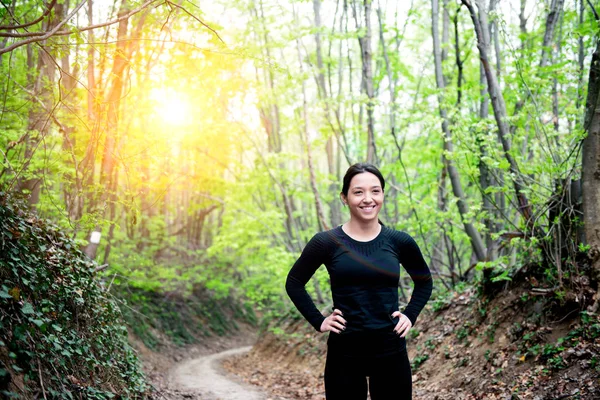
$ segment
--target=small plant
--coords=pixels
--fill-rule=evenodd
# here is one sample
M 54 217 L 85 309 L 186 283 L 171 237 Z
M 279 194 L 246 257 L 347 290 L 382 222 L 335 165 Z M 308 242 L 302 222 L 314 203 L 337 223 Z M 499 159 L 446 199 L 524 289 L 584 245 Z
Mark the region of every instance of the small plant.
M 489 343 L 493 343 L 495 339 L 495 336 L 496 330 L 499 324 L 497 323 L 499 322 L 494 322 L 488 326 L 485 333 L 488 339 Z
M 283 336 L 285 335 L 285 331 L 280 327 L 279 326 L 275 326 L 273 327 L 269 327 L 269 331 L 275 335 L 276 336 Z
M 487 304 L 489 303 L 489 299 L 485 299 L 479 302 L 477 310 L 479 314 L 482 318 L 485 318 L 487 315 Z
M 532 346 L 527 350 L 527 354 L 533 357 L 535 357 L 540 354 L 540 345 L 538 344 L 536 344 Z
M 464 357 L 462 359 L 461 357 L 455 365 L 456 368 L 459 368 L 468 365 L 468 358 Z
M 409 338 L 415 339 L 416 338 L 420 335 L 420 332 L 418 328 L 413 328 L 411 329 L 410 329 L 408 334 Z
M 461 342 L 469 336 L 470 332 L 470 323 L 468 322 L 466 322 L 463 326 L 458 329 L 456 335 L 459 342 Z
M 524 335 L 523 336 L 523 340 L 526 342 L 528 342 L 532 340 L 536 336 L 535 332 L 529 332 Z
M 491 350 L 488 349 L 484 354 L 484 356 L 485 360 L 489 362 L 490 360 Z
M 432 303 L 432 309 L 435 313 L 436 312 L 440 311 L 448 307 L 450 303 L 448 298 L 441 297 L 437 297 Z
M 444 355 L 445 359 L 450 359 L 451 354 L 450 353 L 448 346 L 444 346 Z
M 429 355 L 427 354 L 421 354 L 423 355 L 416 356 L 413 360 L 411 367 L 413 371 L 417 370 L 427 359 L 428 361 Z
M 436 344 L 434 343 L 434 339 L 430 337 L 425 342 L 424 346 L 430 350 L 434 350 L 436 348 Z
M 548 364 L 553 368 L 556 370 L 562 369 L 566 368 L 567 365 L 563 357 L 562 357 L 558 355 L 554 357 L 553 357 L 548 360 Z
M 578 248 L 579 252 L 586 253 L 591 249 L 590 245 L 588 244 L 579 243 L 578 246 Z

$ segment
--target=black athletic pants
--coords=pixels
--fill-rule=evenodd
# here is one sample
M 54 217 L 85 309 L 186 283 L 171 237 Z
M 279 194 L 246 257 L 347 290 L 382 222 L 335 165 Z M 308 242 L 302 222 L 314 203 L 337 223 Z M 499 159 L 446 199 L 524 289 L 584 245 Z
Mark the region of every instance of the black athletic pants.
M 375 357 L 362 356 L 356 357 L 343 355 L 330 348 L 327 355 L 324 377 L 326 397 L 327 400 L 365 400 L 367 396 L 367 387 L 372 400 L 412 400 L 412 378 L 410 364 L 406 350 L 391 355 Z

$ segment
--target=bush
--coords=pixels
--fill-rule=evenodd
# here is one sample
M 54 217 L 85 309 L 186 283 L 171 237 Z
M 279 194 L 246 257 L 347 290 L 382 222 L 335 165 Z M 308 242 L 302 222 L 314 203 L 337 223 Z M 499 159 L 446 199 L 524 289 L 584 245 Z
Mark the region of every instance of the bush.
M 50 223 L 39 219 L 35 215 L 23 211 L 24 207 L 0 192 L 0 393 L 7 397 L 26 397 L 40 396 L 58 399 L 86 398 L 91 399 L 103 399 L 118 396 L 130 398 L 141 397 L 148 388 L 137 358 L 127 340 L 127 330 L 122 322 L 119 308 L 110 296 L 101 289 L 95 277 L 95 265 L 77 248 L 76 244 Z M 19 390 L 18 394 L 10 391 Z

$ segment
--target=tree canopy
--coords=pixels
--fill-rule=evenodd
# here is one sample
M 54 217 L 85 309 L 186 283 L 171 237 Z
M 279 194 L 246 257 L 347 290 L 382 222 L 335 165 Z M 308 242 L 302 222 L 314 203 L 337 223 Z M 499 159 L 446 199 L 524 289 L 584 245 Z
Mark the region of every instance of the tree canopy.
M 370 0 L 309 1 L 231 0 L 199 5 L 187 0 L 108 0 L 66 1 L 15 0 L 0 7 L 0 88 L 2 108 L 0 116 L 0 190 L 26 198 L 40 216 L 51 218 L 112 276 L 146 288 L 165 287 L 184 290 L 199 282 L 224 296 L 235 290 L 269 310 L 284 307 L 283 278 L 309 238 L 318 231 L 338 225 L 347 218 L 339 198 L 343 173 L 351 163 L 366 161 L 378 164 L 386 179 L 386 202 L 381 218 L 389 226 L 406 231 L 418 240 L 441 290 L 465 280 L 480 280 L 484 290 L 495 282 L 507 280 L 525 264 L 537 263 L 539 275 L 559 298 L 581 272 L 576 258 L 587 252 L 599 272 L 600 239 L 593 234 L 599 204 L 597 123 L 596 106 L 598 89 L 592 55 L 599 50 L 596 2 L 553 0 L 434 0 L 430 2 Z M 325 272 L 319 271 L 311 289 L 318 301 L 327 301 Z M 399 282 L 404 296 L 408 282 Z

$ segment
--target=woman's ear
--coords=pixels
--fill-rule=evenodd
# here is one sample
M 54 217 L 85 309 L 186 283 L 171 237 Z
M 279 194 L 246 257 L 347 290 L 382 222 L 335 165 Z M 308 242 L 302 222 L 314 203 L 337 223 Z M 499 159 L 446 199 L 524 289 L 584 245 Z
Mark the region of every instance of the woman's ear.
M 347 199 L 345 195 L 341 192 L 340 194 L 340 198 L 344 206 L 348 205 L 347 204 Z

